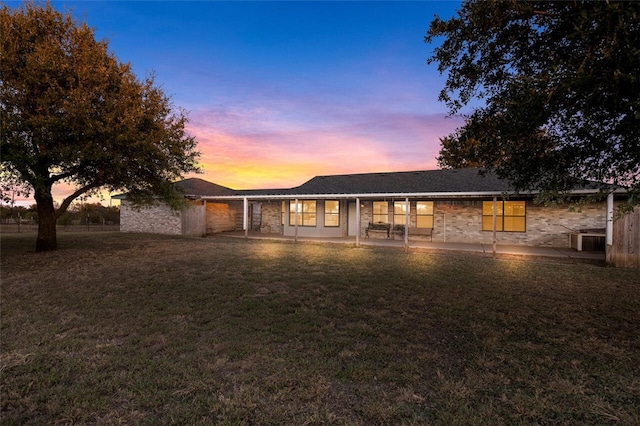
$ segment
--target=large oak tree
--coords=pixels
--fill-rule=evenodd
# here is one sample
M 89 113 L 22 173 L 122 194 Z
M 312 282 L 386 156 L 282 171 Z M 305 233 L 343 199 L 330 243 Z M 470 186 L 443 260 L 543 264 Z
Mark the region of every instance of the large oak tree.
M 438 163 L 443 167 L 482 166 L 495 172 L 520 190 L 536 190 L 548 195 L 560 195 L 586 180 L 603 182 L 602 191 L 606 193 L 609 184 L 624 185 L 628 191 L 629 206 L 640 203 L 640 3 L 636 2 L 468 0 L 463 2 L 455 17 L 445 20 L 436 17 L 431 23 L 425 39 L 429 43 L 444 39 L 427 62 L 437 63 L 441 73 L 446 73 L 447 79 L 439 99 L 446 102 L 452 115 L 471 107 L 465 125 L 443 139 Z
M 18 189 L 33 195 L 37 204 L 39 224 L 36 251 L 56 250 L 56 222 L 74 199 L 104 190 L 125 191 L 136 201 L 143 202 L 158 197 L 175 204 L 180 198 L 174 191 L 171 183 L 186 173 L 197 170 L 196 140 L 185 132 L 187 117 L 183 110 L 174 108 L 170 100 L 155 83 L 152 75 L 140 80 L 134 75 L 129 64 L 122 63 L 110 52 L 106 41 L 97 41 L 91 27 L 53 9 L 49 3 L 43 5 L 27 2 L 15 10 L 3 5 L 0 11 L 0 169 L 3 191 Z M 52 195 L 52 186 L 61 183 L 71 184 L 75 190 L 56 208 Z

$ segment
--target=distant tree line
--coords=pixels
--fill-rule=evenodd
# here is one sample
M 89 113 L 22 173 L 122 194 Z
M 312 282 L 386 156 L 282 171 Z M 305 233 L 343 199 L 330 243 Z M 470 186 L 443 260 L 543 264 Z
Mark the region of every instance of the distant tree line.
M 58 220 L 58 225 L 66 226 L 71 225 L 118 225 L 120 222 L 120 209 L 116 206 L 111 206 L 107 207 L 97 203 L 74 203 L 67 210 Z M 0 205 L 0 218 L 3 223 L 17 223 L 19 219 L 23 222 L 38 223 L 38 217 L 37 206 L 34 204 L 28 207 L 16 206 Z

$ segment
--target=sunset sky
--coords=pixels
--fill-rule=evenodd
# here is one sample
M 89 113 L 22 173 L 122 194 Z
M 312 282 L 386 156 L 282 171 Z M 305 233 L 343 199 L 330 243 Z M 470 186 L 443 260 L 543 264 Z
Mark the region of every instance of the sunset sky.
M 322 2 L 292 1 L 285 2 L 203 1 L 192 2 L 108 1 L 53 1 L 52 5 L 60 11 L 72 11 L 75 17 L 96 29 L 97 39 L 107 38 L 111 49 L 122 62 L 130 62 L 139 77 L 154 70 L 157 82 L 172 99 L 175 105 L 189 111 L 189 132 L 197 138 L 203 172 L 199 177 L 234 189 L 294 187 L 317 175 L 435 169 L 440 137 L 446 136 L 462 124 L 461 117 L 447 118 L 446 106 L 436 99 L 445 82 L 435 66 L 425 63 L 434 47 L 424 43 L 424 36 L 433 16 L 451 17 L 459 6 L 459 2 L 366 2 L 356 1 Z M 64 189 L 59 187 L 55 199 L 61 201 Z M 21 4 L 7 1 L 12 7 Z

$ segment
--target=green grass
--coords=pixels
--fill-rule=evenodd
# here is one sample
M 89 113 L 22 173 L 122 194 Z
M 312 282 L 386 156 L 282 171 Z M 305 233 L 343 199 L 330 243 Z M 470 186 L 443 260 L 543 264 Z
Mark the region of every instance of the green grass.
M 60 234 L 58 252 L 33 254 L 33 235 L 2 235 L 1 294 L 0 412 L 2 424 L 352 424 L 492 424 L 640 424 L 640 275 L 637 270 L 625 270 L 554 260 L 492 257 L 350 246 L 215 238 L 198 239 L 112 233 Z

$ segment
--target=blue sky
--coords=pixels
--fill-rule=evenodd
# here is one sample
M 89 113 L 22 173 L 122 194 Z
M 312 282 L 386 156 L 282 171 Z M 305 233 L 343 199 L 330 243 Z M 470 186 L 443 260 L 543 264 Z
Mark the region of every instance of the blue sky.
M 198 140 L 204 174 L 199 177 L 237 189 L 297 186 L 316 175 L 369 172 L 435 169 L 440 137 L 446 136 L 462 124 L 461 117 L 447 118 L 446 106 L 436 99 L 445 82 L 435 66 L 425 63 L 434 47 L 424 43 L 424 35 L 435 14 L 443 18 L 453 16 L 460 3 L 431 1 L 395 2 L 367 2 L 357 1 L 323 2 L 291 1 L 287 2 L 149 1 L 53 1 L 52 5 L 60 11 L 72 11 L 75 18 L 96 29 L 97 39 L 108 38 L 110 48 L 121 61 L 130 62 L 138 77 L 155 70 L 156 81 L 172 98 L 175 105 L 189 110 L 189 130 Z

